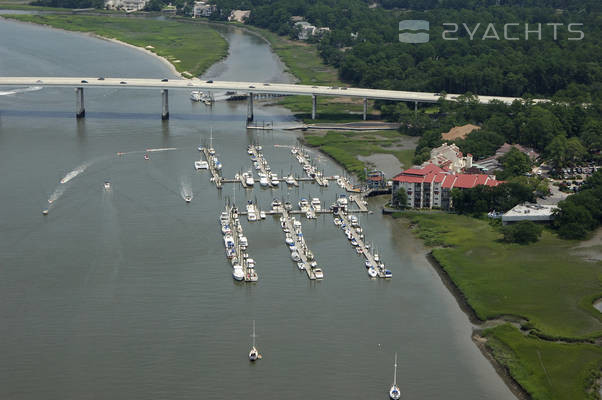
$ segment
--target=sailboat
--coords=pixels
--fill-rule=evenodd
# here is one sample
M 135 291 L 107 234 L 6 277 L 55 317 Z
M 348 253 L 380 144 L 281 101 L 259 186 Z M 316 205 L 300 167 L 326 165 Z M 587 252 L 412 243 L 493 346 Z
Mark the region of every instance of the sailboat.
M 212 133 L 212 128 L 210 128 L 210 146 L 208 150 L 208 151 L 211 156 L 215 155 L 215 151 L 213 147 L 212 146 L 212 142 L 213 138 Z
M 251 336 L 253 339 L 253 344 L 251 349 L 249 353 L 249 360 L 253 362 L 257 360 L 262 358 L 255 346 L 255 340 L 256 336 L 255 331 L 255 320 L 253 320 L 253 332 Z
M 399 388 L 396 384 L 396 380 L 397 360 L 397 353 L 395 353 L 394 375 L 394 380 L 393 384 L 390 389 L 389 393 L 390 399 L 395 400 L 396 400 L 400 399 L 401 395 Z

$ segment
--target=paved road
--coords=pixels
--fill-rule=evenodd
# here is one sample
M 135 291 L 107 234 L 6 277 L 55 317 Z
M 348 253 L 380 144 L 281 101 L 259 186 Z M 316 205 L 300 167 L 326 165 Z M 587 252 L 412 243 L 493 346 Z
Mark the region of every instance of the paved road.
M 70 87 L 116 87 L 202 90 L 220 90 L 262 94 L 309 95 L 377 99 L 424 102 L 431 103 L 437 102 L 440 96 L 438 93 L 399 91 L 357 88 L 347 88 L 290 84 L 254 82 L 204 81 L 197 79 L 173 79 L 168 81 L 163 79 L 105 78 L 101 80 L 96 77 L 0 77 L 0 86 L 47 86 Z M 479 103 L 487 103 L 496 100 L 509 104 L 520 98 L 496 96 L 478 96 Z M 459 96 L 458 94 L 448 94 L 446 98 L 453 100 Z

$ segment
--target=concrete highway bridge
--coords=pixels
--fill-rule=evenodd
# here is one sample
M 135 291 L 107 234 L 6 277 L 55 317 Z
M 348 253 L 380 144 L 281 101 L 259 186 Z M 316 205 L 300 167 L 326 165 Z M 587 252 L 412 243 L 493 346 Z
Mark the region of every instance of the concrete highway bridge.
M 76 117 L 81 118 L 85 116 L 84 96 L 84 87 L 152 89 L 160 89 L 162 98 L 162 119 L 169 119 L 168 94 L 169 89 L 183 90 L 220 91 L 231 91 L 248 94 L 248 102 L 247 121 L 253 121 L 253 99 L 255 95 L 301 95 L 312 96 L 312 119 L 316 118 L 317 96 L 343 97 L 363 99 L 363 118 L 366 119 L 368 99 L 377 99 L 409 102 L 413 102 L 416 109 L 418 103 L 435 103 L 441 98 L 441 93 L 416 92 L 344 87 L 334 87 L 279 83 L 249 82 L 237 82 L 190 79 L 159 79 L 84 77 L 0 77 L 0 87 L 7 86 L 74 87 L 76 92 Z M 521 98 L 496 96 L 477 96 L 478 102 L 486 104 L 496 100 L 508 104 Z M 453 101 L 458 98 L 460 94 L 447 94 L 446 99 Z M 538 102 L 546 100 L 534 100 Z

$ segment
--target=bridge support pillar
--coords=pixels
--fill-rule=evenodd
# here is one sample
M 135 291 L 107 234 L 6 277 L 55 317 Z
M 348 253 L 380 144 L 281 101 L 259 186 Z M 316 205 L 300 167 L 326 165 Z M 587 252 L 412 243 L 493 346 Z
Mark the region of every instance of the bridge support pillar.
M 83 87 L 78 87 L 75 89 L 76 97 L 76 118 L 84 118 L 85 116 L 84 94 L 84 92 Z
M 314 120 L 316 119 L 317 103 L 317 97 L 316 95 L 312 95 L 312 113 L 311 117 L 313 121 Z
M 247 118 L 247 122 L 253 121 L 254 117 L 253 112 L 253 96 L 254 96 L 252 92 L 250 92 L 248 98 L 248 103 Z
M 367 98 L 364 98 L 363 101 L 363 120 L 365 121 L 367 118 L 367 109 L 368 107 Z
M 417 112 L 417 106 L 418 102 L 416 100 L 414 103 L 414 109 L 416 115 Z
M 162 110 L 161 119 L 164 120 L 168 120 L 169 118 L 169 114 L 168 95 L 168 91 L 167 89 L 163 89 L 161 90 L 162 100 Z

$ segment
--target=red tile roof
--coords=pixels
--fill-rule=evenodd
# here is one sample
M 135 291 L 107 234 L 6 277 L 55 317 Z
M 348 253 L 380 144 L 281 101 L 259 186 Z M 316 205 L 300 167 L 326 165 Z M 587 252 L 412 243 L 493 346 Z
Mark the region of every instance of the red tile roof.
M 441 183 L 441 188 L 472 188 L 478 185 L 496 186 L 502 182 L 491 178 L 485 174 L 453 174 L 444 171 L 440 168 L 432 164 L 428 164 L 424 169 L 415 168 L 404 171 L 393 178 L 394 181 L 406 183 Z
M 401 175 L 402 174 L 412 175 L 416 175 L 423 176 L 431 173 L 444 172 L 441 168 L 434 164 L 429 164 L 422 168 L 413 168 L 402 171 Z

